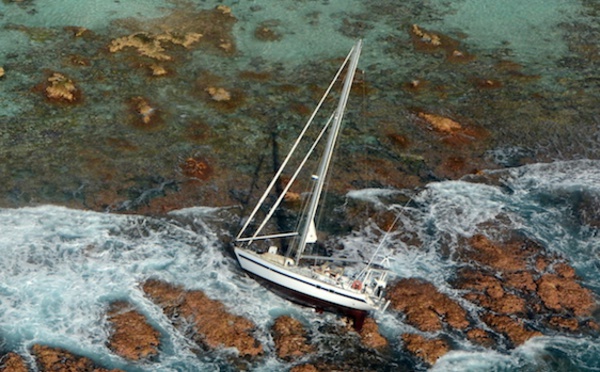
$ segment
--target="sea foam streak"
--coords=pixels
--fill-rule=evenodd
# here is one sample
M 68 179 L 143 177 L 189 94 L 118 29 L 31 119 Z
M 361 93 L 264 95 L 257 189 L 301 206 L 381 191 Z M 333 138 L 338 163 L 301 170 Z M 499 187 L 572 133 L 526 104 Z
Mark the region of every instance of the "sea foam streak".
M 203 289 L 210 297 L 223 301 L 226 305 L 251 318 L 256 311 L 256 319 L 270 319 L 267 308 L 250 305 L 263 303 L 264 299 L 243 300 L 250 295 L 274 297 L 270 304 L 286 303 L 256 285 L 249 285 L 232 266 L 234 262 L 222 254 L 221 245 L 202 220 L 203 210 L 193 209 L 192 226 L 179 226 L 176 220 L 170 222 L 138 216 L 129 216 L 80 211 L 52 206 L 0 210 L 0 248 L 3 258 L 0 274 L 0 333 L 2 349 L 15 351 L 27 356 L 29 347 L 35 342 L 64 348 L 81 355 L 88 356 L 109 366 L 131 370 L 146 370 L 143 366 L 134 367 L 115 356 L 104 346 L 109 336 L 105 314 L 108 304 L 116 300 L 126 300 L 134 304 L 163 335 L 160 369 L 210 370 L 218 368 L 218 357 L 213 360 L 201 360 L 193 353 L 195 346 L 174 328 L 159 308 L 146 299 L 140 289 L 140 283 L 151 276 L 191 289 Z M 158 366 L 146 366 L 150 371 Z
M 255 367 L 259 370 L 285 369 L 290 366 L 274 357 L 270 326 L 275 318 L 284 314 L 292 314 L 304 323 L 316 338 L 331 337 L 320 333 L 324 323 L 336 321 L 337 317 L 293 305 L 266 290 L 243 274 L 218 237 L 223 222 L 218 209 L 194 208 L 176 211 L 160 219 L 138 216 L 89 212 L 51 206 L 0 210 L 0 249 L 3 259 L 0 271 L 0 344 L 3 350 L 27 354 L 32 343 L 63 347 L 112 367 L 135 371 L 156 370 L 214 370 L 228 367 L 222 356 L 232 352 L 226 350 L 199 357 L 195 354 L 196 346 L 171 325 L 160 309 L 145 297 L 139 284 L 151 276 L 186 288 L 203 290 L 209 297 L 222 301 L 231 312 L 247 317 L 257 324 L 257 335 L 270 355 Z M 564 223 L 572 220 L 572 195 L 583 191 L 598 196 L 600 180 L 600 164 L 591 160 L 534 165 L 493 172 L 501 181 L 491 184 L 450 181 L 431 184 L 406 205 L 388 204 L 389 191 L 355 191 L 350 196 L 397 212 L 402 229 L 392 233 L 381 253 L 392 257 L 391 268 L 400 277 L 417 277 L 430 281 L 474 315 L 478 311 L 448 284 L 457 266 L 452 254 L 460 238 L 484 232 L 481 224 L 502 214 L 506 229 L 516 229 L 541 242 L 548 249 L 567 256 L 587 285 L 599 293 L 600 287 L 596 273 L 600 265 L 600 238 L 593 228 L 576 228 Z M 586 368 L 600 368 L 595 357 L 600 351 L 595 340 L 560 336 L 535 338 L 515 350 L 487 351 L 450 334 L 459 349 L 440 359 L 436 368 L 442 370 L 462 370 L 552 367 L 556 363 Z M 163 335 L 159 362 L 137 365 L 129 364 L 110 352 L 105 345 L 109 335 L 105 312 L 109 303 L 115 300 L 126 300 L 134 304 Z M 371 223 L 362 230 L 341 238 L 348 257 L 360 257 L 357 250 L 366 249 L 368 255 L 377 247 L 382 231 Z M 416 330 L 392 312 L 377 317 L 382 332 L 397 353 L 404 349 L 398 335 Z

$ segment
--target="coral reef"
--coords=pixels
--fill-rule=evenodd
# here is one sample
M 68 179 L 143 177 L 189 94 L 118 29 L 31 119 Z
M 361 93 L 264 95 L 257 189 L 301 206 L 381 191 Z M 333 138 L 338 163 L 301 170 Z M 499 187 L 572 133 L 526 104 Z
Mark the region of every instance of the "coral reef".
M 386 296 L 391 302 L 391 308 L 405 314 L 408 322 L 423 331 L 437 331 L 443 329 L 443 323 L 446 322 L 452 327 L 458 329 L 465 329 L 469 324 L 466 311 L 459 305 L 447 296 L 439 292 L 434 285 L 426 281 L 413 278 L 402 279 L 390 287 L 386 292 Z
M 185 176 L 191 178 L 201 180 L 208 180 L 211 176 L 213 172 L 212 168 L 208 164 L 206 160 L 204 159 L 193 157 L 188 157 L 180 166 L 182 171 Z
M 423 30 L 417 25 L 413 24 L 411 28 L 411 34 L 418 38 L 424 44 L 430 45 L 434 47 L 438 47 L 442 45 L 440 36 L 434 33 L 430 33 Z
M 566 277 L 549 273 L 541 276 L 536 283 L 537 287 L 537 292 L 545 307 L 554 312 L 561 312 L 566 311 L 577 316 L 590 316 L 593 310 L 597 305 L 589 289 L 584 288 L 571 277 Z
M 195 91 L 199 93 L 201 99 L 209 106 L 224 113 L 230 113 L 239 108 L 245 103 L 245 93 L 239 89 L 231 88 L 225 88 L 222 83 L 223 78 L 209 71 L 199 71 L 198 77 L 195 84 L 196 88 Z
M 458 259 L 469 265 L 458 272 L 455 285 L 460 289 L 470 291 L 464 294 L 464 298 L 483 307 L 488 312 L 481 318 L 494 330 L 507 336 L 514 345 L 518 345 L 532 337 L 542 335 L 540 331 L 530 328 L 531 319 L 544 321 L 552 327 L 569 332 L 585 330 L 593 331 L 593 324 L 586 321 L 598 305 L 591 291 L 581 286 L 571 266 L 558 256 L 548 255 L 539 244 L 527 239 L 516 239 L 503 243 L 494 242 L 482 235 L 476 235 L 468 240 L 468 244 L 458 252 Z
M 359 333 L 361 338 L 362 343 L 366 346 L 373 349 L 383 349 L 388 348 L 389 344 L 388 340 L 379 333 L 379 329 L 376 322 L 373 318 L 366 318 L 361 330 Z
M 58 72 L 54 72 L 47 80 L 45 91 L 45 95 L 49 100 L 53 101 L 69 103 L 75 103 L 81 100 L 81 92 L 70 78 Z
M 463 63 L 472 61 L 475 57 L 462 50 L 458 41 L 448 36 L 438 33 L 428 31 L 413 23 L 409 31 L 415 50 L 434 53 L 440 51 L 444 52 L 447 61 L 457 63 Z
M 109 370 L 98 366 L 88 358 L 77 356 L 65 350 L 58 348 L 54 348 L 47 346 L 36 344 L 34 344 L 31 350 L 35 357 L 38 368 L 42 371 L 58 371 L 81 372 L 122 372 L 121 370 L 115 369 Z
M 424 332 L 436 332 L 449 327 L 466 332 L 466 337 L 474 343 L 491 348 L 497 347 L 495 333 L 505 336 L 508 341 L 508 347 L 515 347 L 534 337 L 543 335 L 548 329 L 540 328 L 540 324 L 562 332 L 598 332 L 598 326 L 591 316 L 598 307 L 598 302 L 591 291 L 580 285 L 572 267 L 557 255 L 548 255 L 540 245 L 528 239 L 513 238 L 509 241 L 501 243 L 492 241 L 484 235 L 474 235 L 455 253 L 461 266 L 452 285 L 461 291 L 464 299 L 479 306 L 478 317 L 492 329 L 492 333 L 480 328 L 470 328 L 470 322 L 464 309 L 447 296 L 440 293 L 433 284 L 414 278 L 402 279 L 389 287 L 387 294 L 392 309 L 405 315 L 407 322 Z M 449 346 L 441 340 L 432 341 L 423 336 L 403 335 L 407 348 L 431 364 L 448 350 Z M 432 352 L 429 348 L 435 349 L 431 358 L 428 353 Z
M 215 87 L 209 86 L 211 87 L 206 88 L 206 92 L 210 95 L 211 99 L 218 102 L 231 100 L 231 94 L 225 88 L 219 87 Z
M 480 328 L 473 328 L 466 333 L 468 339 L 473 342 L 482 346 L 490 348 L 494 346 L 495 342 L 492 337 L 490 333 Z
M 124 358 L 135 361 L 143 359 L 148 359 L 158 355 L 158 348 L 160 344 L 160 333 L 150 326 L 147 322 L 144 316 L 134 309 L 130 304 L 123 302 L 116 302 L 112 304 L 108 313 L 108 320 L 112 325 L 112 331 L 109 340 L 108 347 L 116 354 Z
M 169 43 L 182 46 L 189 49 L 193 44 L 198 42 L 202 38 L 202 34 L 193 32 L 187 33 L 181 36 L 174 35 L 170 33 L 165 33 L 154 35 L 145 32 L 141 32 L 131 35 L 125 36 L 112 40 L 108 48 L 111 53 L 115 53 L 127 48 L 132 48 L 136 50 L 138 54 L 144 56 L 160 61 L 171 61 L 173 58 L 165 52 L 165 44 Z
M 5 355 L 0 356 L 0 372 L 28 372 L 27 365 L 22 357 L 15 353 L 11 352 Z
M 209 298 L 200 290 L 187 291 L 180 287 L 156 280 L 147 280 L 142 286 L 147 296 L 161 307 L 167 316 L 171 318 L 175 325 L 184 330 L 189 323 L 193 329 L 192 337 L 198 344 L 212 349 L 222 347 L 231 347 L 236 348 L 241 356 L 248 357 L 258 356 L 263 353 L 263 346 L 250 334 L 255 327 L 252 322 L 242 317 L 229 313 L 221 303 Z
M 443 133 L 455 133 L 462 129 L 461 124 L 449 118 L 437 115 L 422 112 L 418 112 L 418 116 L 426 121 L 431 126 L 433 130 Z
M 161 122 L 159 112 L 154 104 L 151 103 L 147 98 L 140 96 L 129 98 L 128 105 L 133 114 L 131 118 L 132 125 L 140 128 L 149 129 L 157 127 Z
M 310 364 L 304 364 L 296 366 L 295 366 L 290 369 L 290 372 L 319 372 L 319 371 L 314 365 Z
M 447 353 L 450 349 L 447 343 L 440 339 L 429 339 L 421 335 L 408 333 L 402 335 L 402 339 L 405 345 L 406 349 L 422 359 L 428 364 L 433 365 L 442 356 Z
M 542 333 L 538 331 L 530 329 L 524 325 L 523 319 L 515 318 L 505 315 L 499 315 L 491 313 L 483 314 L 482 320 L 496 331 L 507 336 L 515 347 L 522 344 L 526 341 L 533 337 L 542 336 Z
M 272 327 L 273 338 L 275 343 L 276 351 L 279 358 L 286 360 L 291 360 L 298 358 L 315 351 L 315 348 L 309 344 L 305 329 L 299 321 L 289 316 L 280 316 L 275 321 Z
M 267 20 L 258 25 L 255 30 L 254 33 L 255 38 L 261 41 L 276 41 L 282 38 L 281 34 L 275 31 L 275 27 L 279 26 L 280 22 L 276 20 Z
M 173 52 L 166 53 L 173 46 L 182 46 L 184 50 L 204 46 L 210 51 L 233 55 L 236 51 L 235 42 L 231 32 L 236 20 L 229 6 L 219 5 L 213 9 L 196 11 L 189 9 L 176 9 L 164 17 L 143 21 L 132 19 L 126 19 L 115 22 L 117 26 L 136 31 L 131 34 L 112 40 L 108 47 L 111 52 L 118 52 L 125 48 L 133 48 L 138 55 L 161 61 L 170 61 L 174 60 Z
M 148 66 L 151 76 L 159 77 L 161 76 L 165 76 L 169 74 L 169 72 L 164 66 L 157 64 L 152 63 Z

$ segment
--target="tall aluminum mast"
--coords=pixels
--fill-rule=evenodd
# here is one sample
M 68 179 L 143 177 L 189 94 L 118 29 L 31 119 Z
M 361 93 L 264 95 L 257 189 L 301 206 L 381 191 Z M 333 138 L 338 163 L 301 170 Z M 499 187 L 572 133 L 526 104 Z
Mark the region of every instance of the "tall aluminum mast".
M 307 243 L 307 238 L 310 232 L 316 213 L 332 157 L 335 145 L 340 129 L 348 98 L 362 48 L 362 40 L 359 40 L 354 46 L 350 54 L 351 56 L 339 101 L 336 109 L 333 123 L 329 133 L 323 157 L 320 163 L 316 177 L 316 182 L 308 207 L 306 218 L 299 242 L 298 251 L 296 257 L 296 262 L 299 262 Z

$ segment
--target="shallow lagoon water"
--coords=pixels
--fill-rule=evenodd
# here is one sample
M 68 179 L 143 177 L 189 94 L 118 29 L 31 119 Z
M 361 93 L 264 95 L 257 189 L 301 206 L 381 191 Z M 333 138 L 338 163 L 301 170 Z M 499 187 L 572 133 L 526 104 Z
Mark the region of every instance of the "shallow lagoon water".
M 99 209 L 92 201 L 99 191 L 117 189 L 125 209 L 178 179 L 180 161 L 194 154 L 217 154 L 222 166 L 251 172 L 246 150 L 261 147 L 273 124 L 265 125 L 265 114 L 285 132 L 300 116 L 290 112 L 290 102 L 312 103 L 305 86 L 323 84 L 334 69 L 331 61 L 344 55 L 357 36 L 366 39 L 361 69 L 376 93 L 354 104 L 369 111 L 372 122 L 361 121 L 356 110 L 348 115 L 356 144 L 371 141 L 382 154 L 391 151 L 382 140 L 384 131 L 395 130 L 412 138 L 413 146 L 400 155 L 421 156 L 436 150 L 410 119 L 409 107 L 417 106 L 467 118 L 492 132 L 487 148 L 476 156 L 488 159 L 491 173 L 503 171 L 504 187 L 460 181 L 434 181 L 415 195 L 415 204 L 400 207 L 405 227 L 424 242 L 423 247 L 405 247 L 398 241 L 392 268 L 400 277 L 424 277 L 457 299 L 447 283 L 457 264 L 439 254 L 441 237 L 455 239 L 478 232 L 478 224 L 501 213 L 509 215 L 511 226 L 540 241 L 549 250 L 568 257 L 586 285 L 600 295 L 597 271 L 600 266 L 598 231 L 573 219 L 573 201 L 580 192 L 598 195 L 599 122 L 598 39 L 594 26 L 599 5 L 589 1 L 486 2 L 482 0 L 409 2 L 317 1 L 226 1 L 237 20 L 231 31 L 239 52 L 229 58 L 200 49 L 179 53 L 173 78 L 150 80 L 126 58 L 105 53 L 109 40 L 132 32 L 112 21 L 130 18 L 143 22 L 168 15 L 173 9 L 213 9 L 220 1 L 164 1 L 76 2 L 64 0 L 46 4 L 39 1 L 3 2 L 0 8 L 0 64 L 7 72 L 0 82 L 0 173 L 3 179 L 0 219 L 0 249 L 7 260 L 0 271 L 0 351 L 16 351 L 28 357 L 28 346 L 39 342 L 67 348 L 109 366 L 134 371 L 230 370 L 224 350 L 199 358 L 193 347 L 143 295 L 137 285 L 147 277 L 158 277 L 191 289 L 201 288 L 236 313 L 252 319 L 258 326 L 259 340 L 272 349 L 268 328 L 277 315 L 291 313 L 303 320 L 316 336 L 324 322 L 339 322 L 333 315 L 318 315 L 280 299 L 243 276 L 217 237 L 226 232 L 218 210 L 193 204 L 163 217 L 125 216 L 36 204 L 57 203 Z M 598 340 L 581 337 L 549 336 L 531 340 L 515 350 L 484 351 L 457 339 L 458 348 L 438 361 L 434 370 L 600 370 Z M 115 356 L 104 346 L 108 336 L 104 314 L 109 301 L 123 298 L 135 304 L 163 334 L 164 347 L 158 364 L 132 365 Z M 408 34 L 412 24 L 449 35 L 477 59 L 466 65 L 448 63 L 442 53 L 415 53 Z M 226 86 L 246 91 L 246 105 L 234 112 L 219 112 L 193 94 L 202 69 L 218 74 Z M 74 78 L 87 96 L 83 105 L 68 107 L 48 103 L 33 88 L 45 80 L 47 71 L 61 71 Z M 127 124 L 127 99 L 143 94 L 156 101 L 165 115 L 163 129 L 144 132 Z M 398 334 L 415 330 L 389 313 L 376 319 L 396 353 L 380 367 L 392 369 L 407 362 Z M 343 238 L 347 247 L 374 249 L 373 225 Z M 204 121 L 212 132 L 208 139 L 190 141 L 185 132 L 192 121 Z M 403 89 L 405 83 L 417 77 L 441 88 L 414 95 Z M 472 77 L 502 79 L 503 90 L 481 90 L 469 82 Z M 238 71 L 270 72 L 271 82 L 240 81 Z M 276 31 L 282 38 L 267 42 L 255 39 L 254 30 L 265 25 Z M 95 34 L 90 40 L 74 39 L 64 26 L 85 26 Z M 262 371 L 281 370 L 291 366 L 272 357 L 253 367 Z M 352 197 L 385 206 L 372 191 L 358 189 Z M 91 59 L 91 67 L 81 67 L 65 62 L 72 53 Z M 507 61 L 522 66 L 516 73 L 494 67 Z M 277 88 L 286 84 L 301 87 L 291 93 Z M 527 162 L 551 162 L 501 169 Z M 243 149 L 227 136 L 244 141 Z M 413 361 L 412 368 L 428 368 Z

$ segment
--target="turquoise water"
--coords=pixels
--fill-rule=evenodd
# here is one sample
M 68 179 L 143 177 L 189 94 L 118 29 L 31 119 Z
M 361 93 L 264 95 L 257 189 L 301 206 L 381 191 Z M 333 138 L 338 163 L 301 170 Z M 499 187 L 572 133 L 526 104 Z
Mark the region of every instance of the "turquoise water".
M 209 295 L 257 323 L 260 341 L 272 348 L 268 329 L 276 314 L 292 313 L 304 320 L 317 340 L 332 337 L 321 333 L 323 324 L 338 321 L 331 315 L 319 316 L 283 301 L 241 276 L 217 236 L 230 234 L 222 219 L 223 209 L 205 209 L 201 206 L 235 207 L 254 180 L 261 159 L 269 158 L 272 133 L 283 143 L 288 143 L 356 38 L 365 39 L 359 77 L 365 83 L 351 99 L 342 150 L 355 193 L 351 196 L 381 209 L 390 189 L 416 197 L 417 204 L 404 209 L 407 234 L 420 237 L 424 248 L 400 251 L 392 269 L 400 276 L 423 276 L 445 290 L 458 264 L 440 254 L 440 239 L 452 241 L 479 232 L 480 224 L 501 213 L 509 216 L 510 226 L 543 243 L 548 250 L 569 257 L 586 285 L 600 295 L 598 230 L 578 223 L 574 201 L 582 195 L 598 197 L 600 141 L 598 2 L 549 0 L 375 1 L 342 0 L 316 1 L 195 1 L 123 0 L 119 1 L 27 0 L 0 2 L 0 65 L 6 73 L 0 80 L 0 249 L 7 260 L 0 271 L 0 353 L 13 350 L 27 356 L 30 344 L 41 342 L 68 348 L 109 366 L 135 371 L 155 370 L 157 365 L 129 365 L 106 349 L 107 329 L 102 317 L 109 300 L 128 298 L 161 330 L 165 344 L 159 370 L 230 370 L 221 351 L 199 358 L 184 339 L 140 292 L 137 283 L 151 275 L 196 289 L 200 282 Z M 440 360 L 434 370 L 600 370 L 597 339 L 582 337 L 550 336 L 532 340 L 515 350 L 481 351 L 462 339 L 455 340 L 457 349 Z M 137 33 L 178 35 L 202 29 L 205 38 L 188 49 L 169 43 L 162 44 L 171 61 L 155 61 L 131 49 L 111 54 L 109 47 L 113 39 Z M 404 352 L 398 334 L 415 330 L 389 313 L 377 320 L 396 351 L 381 363 L 381 368 L 428 368 Z M 469 129 L 463 145 L 447 146 L 446 139 L 425 128 L 414 113 L 421 110 L 451 117 Z M 463 159 L 469 169 L 482 169 L 503 179 L 500 185 L 453 181 L 441 170 L 449 157 Z M 55 71 L 69 77 L 83 96 L 77 104 L 54 103 L 43 96 L 48 79 Z M 219 177 L 185 188 L 187 179 L 181 166 L 189 157 L 205 160 Z M 443 48 L 419 49 L 411 33 L 413 24 L 442 37 Z M 158 115 L 145 127 L 133 103 L 142 96 Z M 235 98 L 229 103 L 215 103 L 205 92 L 210 85 L 226 88 Z M 357 248 L 374 239 L 369 228 L 345 239 L 346 245 Z M 272 357 L 254 366 L 257 371 L 283 370 L 292 366 Z M 178 210 L 167 215 L 153 201 L 179 192 L 184 195 L 164 208 Z M 356 163 L 392 168 L 369 178 Z M 213 11 L 219 5 L 230 6 L 235 23 Z M 167 76 L 151 77 L 153 63 L 166 68 Z M 133 217 L 98 212 L 129 211 Z M 421 81 L 420 89 L 409 89 L 413 80 Z M 455 50 L 469 59 L 451 58 Z M 161 218 L 142 217 L 145 211 Z M 268 301 L 272 309 L 256 306 Z
M 518 61 L 551 64 L 563 57 L 569 55 L 569 47 L 564 37 L 564 30 L 560 28 L 561 23 L 567 23 L 576 22 L 581 15 L 582 9 L 577 2 L 567 2 L 560 0 L 536 0 L 525 2 L 514 0 L 498 2 L 490 2 L 474 0 L 467 0 L 448 4 L 448 15 L 444 16 L 442 20 L 429 22 L 428 25 L 440 27 L 445 30 L 451 30 L 468 34 L 466 42 L 482 50 L 508 49 L 511 56 Z

